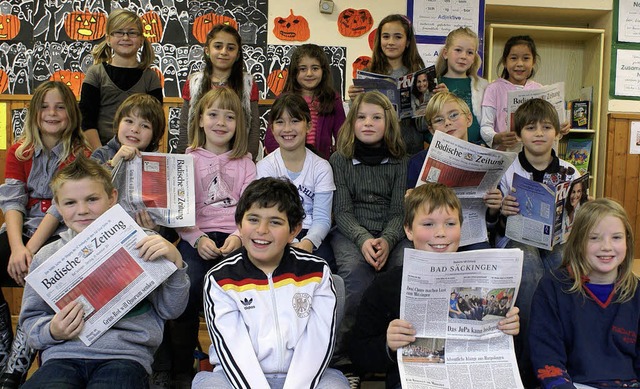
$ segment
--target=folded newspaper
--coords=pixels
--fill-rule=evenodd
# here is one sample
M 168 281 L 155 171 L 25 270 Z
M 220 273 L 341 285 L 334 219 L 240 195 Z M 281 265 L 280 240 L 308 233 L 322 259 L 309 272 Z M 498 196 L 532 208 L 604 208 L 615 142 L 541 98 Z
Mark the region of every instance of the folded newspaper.
M 168 260 L 164 259 L 145 261 L 141 259 L 135 246 L 137 242 L 147 235 L 122 207 L 116 204 L 92 223 L 53 255 L 26 276 L 26 281 L 54 311 L 58 312 L 72 301 L 77 301 L 83 306 L 85 323 L 79 338 L 88 347 L 163 282 L 176 270 L 176 266 Z
M 488 388 L 493 389 L 514 389 L 523 388 L 518 369 L 512 336 L 505 334 L 497 328 L 498 322 L 503 319 L 516 300 L 521 277 L 523 254 L 520 249 L 498 249 L 471 251 L 456 253 L 438 253 L 409 249 L 405 249 L 403 267 L 400 318 L 410 322 L 416 331 L 416 341 L 405 347 L 398 349 L 397 357 L 403 389 L 439 388 L 458 389 Z
M 556 110 L 558 114 L 559 121 L 561 125 L 566 121 L 565 114 L 566 116 L 565 104 L 564 99 L 565 95 L 564 88 L 564 82 L 559 82 L 536 89 L 520 89 L 509 91 L 507 93 L 507 127 L 510 131 L 514 131 L 515 124 L 513 118 L 518 107 L 527 101 L 535 98 L 539 98 L 551 103 Z
M 156 224 L 168 227 L 189 227 L 195 225 L 195 197 L 193 157 L 189 155 L 156 153 L 143 153 L 140 158 L 134 158 L 128 161 L 121 160 L 112 172 L 112 179 L 118 190 L 118 202 L 133 217 L 139 210 L 146 210 L 152 218 Z
M 427 182 L 436 182 L 444 184 L 453 189 L 461 201 L 464 221 L 462 228 L 461 246 L 487 241 L 486 215 L 486 207 L 483 201 L 483 197 L 488 190 L 496 189 L 503 175 L 516 158 L 516 153 L 498 151 L 484 147 L 456 138 L 441 131 L 436 131 L 430 145 L 428 153 L 420 173 L 416 186 L 420 186 Z

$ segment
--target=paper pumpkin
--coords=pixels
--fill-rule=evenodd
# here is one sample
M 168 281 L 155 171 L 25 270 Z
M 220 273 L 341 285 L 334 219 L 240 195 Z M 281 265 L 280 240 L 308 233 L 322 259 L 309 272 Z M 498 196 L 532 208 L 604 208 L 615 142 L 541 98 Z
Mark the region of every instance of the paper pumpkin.
M 274 26 L 273 33 L 278 38 L 285 41 L 305 41 L 309 39 L 310 35 L 310 29 L 307 20 L 302 16 L 294 15 L 292 9 L 290 9 L 290 15 L 285 18 L 281 17 L 276 17 L 274 20 Z
M 356 78 L 357 72 L 359 70 L 363 70 L 367 68 L 368 67 L 371 60 L 371 57 L 367 56 L 360 56 L 353 62 L 352 66 L 353 72 L 351 77 Z
M 359 9 L 347 8 L 339 14 L 337 21 L 339 33 L 346 37 L 358 37 L 367 33 L 373 26 L 374 22 L 370 12 L 366 9 Z
M 4 93 L 8 88 L 8 80 L 9 78 L 6 72 L 2 69 L 0 69 L 0 93 Z
M 86 10 L 84 11 L 75 11 L 68 14 L 65 19 L 64 24 L 65 32 L 71 39 L 81 41 L 92 41 L 104 37 L 105 33 L 107 17 L 104 13 Z
M 282 93 L 287 77 L 288 73 L 288 69 L 276 69 L 270 73 L 267 79 L 267 85 L 273 94 L 277 96 Z
M 370 32 L 370 33 L 368 37 L 368 41 L 370 49 L 373 50 L 374 48 L 376 32 L 377 32 L 377 27 Z
M 192 29 L 192 34 L 200 43 L 204 44 L 206 41 L 206 37 L 209 32 L 214 25 L 218 24 L 222 24 L 229 25 L 237 29 L 238 25 L 236 21 L 229 17 L 213 13 L 209 13 L 204 15 L 197 17 L 194 21 Z
M 0 14 L 0 40 L 10 40 L 16 37 L 20 31 L 20 25 L 21 27 L 20 19 L 16 15 L 6 14 Z
M 77 96 L 79 96 L 81 91 L 82 83 L 85 77 L 84 73 L 78 71 L 64 70 L 60 70 L 53 73 L 50 78 L 51 81 L 59 81 L 65 83 L 73 92 Z
M 143 35 L 148 39 L 150 43 L 159 43 L 162 38 L 162 22 L 160 17 L 157 13 L 153 11 L 149 11 L 144 14 L 140 17 L 142 22 L 143 28 Z

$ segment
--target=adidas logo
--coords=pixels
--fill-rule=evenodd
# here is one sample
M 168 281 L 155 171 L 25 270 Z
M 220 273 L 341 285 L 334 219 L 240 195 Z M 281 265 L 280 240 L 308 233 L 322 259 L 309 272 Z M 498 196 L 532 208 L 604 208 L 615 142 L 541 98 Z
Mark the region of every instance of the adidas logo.
M 253 300 L 252 298 L 248 298 L 244 297 L 246 298 L 240 300 L 240 301 L 244 307 L 245 310 L 252 309 L 256 308 L 255 307 L 253 304 L 252 306 Z

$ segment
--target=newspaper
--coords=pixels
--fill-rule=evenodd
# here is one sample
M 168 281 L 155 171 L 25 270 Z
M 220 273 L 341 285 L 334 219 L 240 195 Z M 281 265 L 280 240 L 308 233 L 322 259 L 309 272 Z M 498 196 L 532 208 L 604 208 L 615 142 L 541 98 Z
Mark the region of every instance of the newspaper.
M 551 251 L 556 244 L 566 242 L 573 218 L 565 210 L 567 202 L 570 198 L 571 188 L 579 183 L 585 198 L 580 203 L 586 202 L 589 179 L 588 173 L 572 181 L 561 182 L 554 186 L 549 186 L 545 184 L 528 179 L 514 173 L 511 192 L 510 194 L 515 197 L 519 205 L 520 212 L 507 218 L 505 235 L 509 238 L 533 246 Z
M 416 330 L 416 341 L 398 351 L 397 357 L 403 389 L 435 388 L 462 389 L 484 388 L 503 389 L 523 388 L 515 356 L 513 338 L 497 329 L 497 324 L 512 306 L 516 299 L 521 277 L 523 254 L 519 249 L 497 249 L 472 251 L 457 253 L 436 253 L 409 249 L 405 249 L 403 269 L 400 318 L 409 321 Z M 458 314 L 450 312 L 453 305 L 464 313 Z
M 135 248 L 136 243 L 147 235 L 125 211 L 122 207 L 116 204 L 92 223 L 53 255 L 26 276 L 26 281 L 54 311 L 58 312 L 73 300 L 83 304 L 85 324 L 78 338 L 85 344 L 89 346 L 148 295 L 176 270 L 176 266 L 168 260 L 162 259 L 146 262 L 139 257 Z
M 416 186 L 429 182 L 437 182 L 442 183 L 454 189 L 461 202 L 464 220 L 460 245 L 465 245 L 487 241 L 486 214 L 486 207 L 483 201 L 483 197 L 487 191 L 497 188 L 501 178 L 518 155 L 514 153 L 498 151 L 484 147 L 456 138 L 441 131 L 436 131 L 430 145 L 428 153 L 420 173 Z
M 566 113 L 564 99 L 564 82 L 559 82 L 536 89 L 528 90 L 522 90 L 522 89 L 507 91 L 507 127 L 511 131 L 515 131 L 515 124 L 513 118 L 518 107 L 527 101 L 536 98 L 540 98 L 547 101 L 553 105 L 557 112 L 560 124 L 564 123 L 566 120 L 565 115 Z
M 356 79 L 353 80 L 354 86 L 361 87 L 366 91 L 376 90 L 388 97 L 395 109 L 400 119 L 406 118 L 423 116 L 425 112 L 426 106 L 437 84 L 435 67 L 433 65 L 412 73 L 403 76 L 397 79 L 393 77 L 365 71 L 357 70 Z
M 133 217 L 137 211 L 146 209 L 156 224 L 168 227 L 189 227 L 195 225 L 195 197 L 193 157 L 189 155 L 156 153 L 142 153 L 141 159 L 137 157 L 127 161 L 122 160 L 112 171 L 112 179 L 118 191 L 118 202 Z

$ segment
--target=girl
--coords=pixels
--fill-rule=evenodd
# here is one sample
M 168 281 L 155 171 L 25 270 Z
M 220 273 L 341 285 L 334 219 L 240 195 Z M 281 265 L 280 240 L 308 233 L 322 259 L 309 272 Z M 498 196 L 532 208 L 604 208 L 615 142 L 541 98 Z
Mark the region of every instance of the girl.
M 568 235 L 571 231 L 576 212 L 581 205 L 588 200 L 588 194 L 583 185 L 583 181 L 575 181 L 571 183 L 569 190 L 569 195 L 565 201 L 565 206 L 564 210 L 565 214 L 563 218 L 563 234 Z
M 637 346 L 637 332 L 640 325 L 640 294 L 637 277 L 632 273 L 634 240 L 632 230 L 625 210 L 615 201 L 608 199 L 597 199 L 584 204 L 577 213 L 572 231 L 566 244 L 561 268 L 553 273 L 545 275 L 538 285 L 532 307 L 530 340 L 531 356 L 535 372 L 543 388 L 585 388 L 638 387 L 640 383 L 637 367 L 640 359 Z
M 148 93 L 162 103 L 163 99 L 162 87 L 158 75 L 150 67 L 153 63 L 155 56 L 151 44 L 144 36 L 142 22 L 138 15 L 131 11 L 124 9 L 118 9 L 110 13 L 107 22 L 105 40 L 96 46 L 93 51 L 94 63 L 87 71 L 82 87 L 80 101 L 80 107 L 82 114 L 82 127 L 88 140 L 94 150 L 107 143 L 114 135 L 113 117 L 121 103 L 130 95 L 137 92 Z
M 406 179 L 407 160 L 399 124 L 393 107 L 388 99 L 381 92 L 374 91 L 359 94 L 355 99 L 338 136 L 337 151 L 330 159 L 336 185 L 333 208 L 334 217 L 338 228 L 333 234 L 331 243 L 338 267 L 338 274 L 344 279 L 346 292 L 345 313 L 339 332 L 337 353 L 344 352 L 347 331 L 352 327 L 356 311 L 365 288 L 372 282 L 378 272 L 400 265 L 404 248 L 409 246 L 402 228 L 404 187 Z
M 194 113 L 194 109 L 200 98 L 211 89 L 227 86 L 236 93 L 242 103 L 243 113 L 242 120 L 249 124 L 247 130 L 249 136 L 242 136 L 248 143 L 248 150 L 251 154 L 254 162 L 258 156 L 260 133 L 259 135 L 258 88 L 251 75 L 243 70 L 244 65 L 241 38 L 236 29 L 229 25 L 219 24 L 213 26 L 207 35 L 204 47 L 204 71 L 191 75 L 182 92 L 184 103 L 181 113 L 180 124 L 180 134 L 177 147 L 178 153 L 183 153 L 187 143 L 192 144 L 194 134 L 187 131 L 198 126 L 192 126 L 192 121 L 198 117 Z
M 419 70 L 425 67 L 424 63 L 418 52 L 413 28 L 408 18 L 404 15 L 392 14 L 382 19 L 377 28 L 371 64 L 367 71 L 388 75 L 397 78 Z M 408 118 L 401 121 L 402 138 L 408 154 L 412 155 L 422 150 L 424 146 L 426 127 L 418 120 Z M 348 90 L 349 97 L 353 101 L 357 95 L 362 93 L 365 89 L 351 85 Z
M 333 254 L 328 243 L 324 240 L 331 227 L 331 208 L 335 187 L 332 170 L 329 162 L 318 156 L 305 147 L 305 141 L 308 137 L 308 132 L 312 125 L 312 115 L 306 101 L 299 95 L 291 93 L 284 93 L 276 100 L 271 108 L 269 122 L 272 132 L 272 136 L 280 147 L 257 163 L 257 174 L 258 178 L 269 176 L 274 177 L 288 177 L 298 189 L 306 215 L 303 222 L 303 229 L 297 237 L 298 241 L 293 246 L 312 252 L 326 260 L 333 269 L 335 267 Z
M 315 44 L 304 44 L 294 49 L 291 59 L 291 63 L 283 92 L 292 92 L 302 96 L 307 103 L 311 114 L 310 126 L 306 136 L 306 143 L 314 147 L 321 157 L 328 159 L 332 152 L 334 142 L 337 138 L 339 129 L 345 120 L 344 110 L 340 96 L 333 88 L 329 62 L 323 49 Z M 271 131 L 267 130 L 264 141 L 266 150 L 271 153 L 280 143 L 275 140 Z
M 468 129 L 468 141 L 477 144 L 484 144 L 480 133 L 480 126 L 482 109 L 481 105 L 485 89 L 488 83 L 485 79 L 478 77 L 478 71 L 482 61 L 477 52 L 479 42 L 477 34 L 467 27 L 461 27 L 450 32 L 447 37 L 443 48 L 436 63 L 436 77 L 452 92 L 464 100 L 467 105 L 472 108 L 472 122 Z
M 36 89 L 30 103 L 23 133 L 14 145 L 8 149 L 4 183 L 0 187 L 0 207 L 5 217 L 5 222 L 0 229 L 0 279 L 3 286 L 24 286 L 24 280 L 33 256 L 43 245 L 57 239 L 57 235 L 65 229 L 52 214 L 45 216 L 51 204 L 52 193 L 48 183 L 57 169 L 71 162 L 78 156 L 90 156 L 90 149 L 80 128 L 80 112 L 73 92 L 62 82 L 46 81 Z M 17 387 L 25 377 L 35 353 L 26 346 L 24 334 L 19 327 L 12 345 L 12 328 L 8 305 L 0 290 L 0 366 L 4 366 L 0 383 L 9 387 Z
M 177 229 L 181 239 L 178 248 L 188 266 L 188 274 L 191 281 L 189 302 L 183 314 L 172 324 L 173 352 L 173 373 L 178 377 L 186 377 L 190 382 L 192 378 L 193 352 L 197 344 L 199 320 L 199 313 L 203 308 L 202 293 L 203 279 L 208 270 L 220 261 L 221 257 L 240 247 L 242 242 L 236 231 L 236 225 L 234 216 L 237 202 L 247 185 L 255 179 L 256 169 L 247 150 L 247 135 L 242 104 L 236 93 L 231 88 L 214 88 L 201 97 L 194 109 L 194 117 L 191 123 L 192 142 L 186 153 L 194 156 L 194 167 L 196 206 L 196 227 Z

